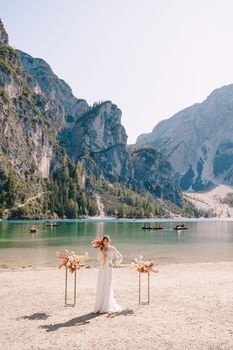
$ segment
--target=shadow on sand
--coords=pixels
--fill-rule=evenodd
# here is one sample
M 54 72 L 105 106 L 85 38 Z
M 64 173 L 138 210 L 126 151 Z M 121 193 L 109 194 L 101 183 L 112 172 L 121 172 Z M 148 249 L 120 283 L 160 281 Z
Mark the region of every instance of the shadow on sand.
M 48 318 L 50 316 L 45 313 L 34 313 L 34 314 L 27 316 L 23 316 L 16 319 L 19 320 L 24 319 L 33 320 L 44 320 Z
M 107 314 L 99 313 L 89 313 L 72 319 L 66 322 L 62 323 L 45 325 L 40 326 L 38 327 L 44 329 L 48 332 L 55 331 L 59 329 L 60 328 L 66 327 L 70 327 L 84 325 L 89 324 L 91 319 L 101 316 L 106 315 L 106 317 L 111 318 L 122 315 L 124 316 L 131 315 L 134 313 L 133 310 L 123 310 L 122 312 L 116 313 L 105 313 Z

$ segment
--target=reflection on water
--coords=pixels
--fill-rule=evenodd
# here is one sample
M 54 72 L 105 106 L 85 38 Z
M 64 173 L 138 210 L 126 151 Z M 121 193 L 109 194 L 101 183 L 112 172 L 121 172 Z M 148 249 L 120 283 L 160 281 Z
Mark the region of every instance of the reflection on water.
M 34 234 L 30 233 L 31 222 L 0 222 L 0 265 L 22 266 L 24 264 L 42 265 L 45 266 L 56 265 L 56 259 L 55 254 L 57 250 L 68 249 L 72 249 L 76 252 L 81 253 L 88 251 L 91 258 L 90 263 L 96 262 L 96 251 L 91 247 L 90 243 L 96 235 L 108 234 L 112 237 L 113 243 L 117 246 L 124 256 L 124 262 L 131 262 L 137 255 L 141 254 L 146 257 L 157 258 L 161 262 L 198 262 L 229 261 L 233 261 L 233 222 L 229 221 L 197 221 L 188 223 L 190 229 L 182 231 L 176 231 L 172 228 L 179 222 L 163 222 L 164 230 L 152 231 L 141 229 L 142 223 L 136 221 L 128 222 L 119 221 L 97 222 L 91 221 L 87 222 L 73 221 L 62 222 L 58 227 L 47 227 L 44 222 L 37 222 L 36 224 L 39 228 L 39 232 Z

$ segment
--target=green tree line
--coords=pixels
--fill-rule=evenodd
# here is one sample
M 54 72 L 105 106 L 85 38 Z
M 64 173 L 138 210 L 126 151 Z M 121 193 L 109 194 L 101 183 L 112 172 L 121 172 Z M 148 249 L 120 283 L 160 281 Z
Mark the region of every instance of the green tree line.
M 127 187 L 119 182 L 110 183 L 103 179 L 98 180 L 98 187 L 101 191 L 104 199 L 105 209 L 106 214 L 111 215 L 115 215 L 120 218 L 121 217 L 150 217 L 157 216 L 161 215 L 161 210 L 158 205 L 158 204 L 150 195 L 146 194 L 141 194 L 137 193 L 133 190 L 131 186 Z
M 50 179 L 49 187 L 50 191 L 50 198 L 48 208 L 52 213 L 56 213 L 61 218 L 65 217 L 73 219 L 82 216 L 90 215 L 91 216 L 98 214 L 98 210 L 95 199 L 90 196 L 85 190 L 84 181 L 85 181 L 84 170 L 82 164 L 78 161 L 76 165 L 70 160 L 65 156 L 63 160 L 62 166 L 51 174 Z

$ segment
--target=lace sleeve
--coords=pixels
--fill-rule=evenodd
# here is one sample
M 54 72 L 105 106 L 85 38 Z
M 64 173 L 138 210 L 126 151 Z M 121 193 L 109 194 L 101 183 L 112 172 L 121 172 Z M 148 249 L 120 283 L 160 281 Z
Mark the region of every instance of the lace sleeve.
M 115 261 L 116 266 L 119 266 L 121 263 L 123 259 L 123 257 L 119 251 L 114 247 L 111 248 L 113 248 L 113 252 L 116 258 L 116 263 Z

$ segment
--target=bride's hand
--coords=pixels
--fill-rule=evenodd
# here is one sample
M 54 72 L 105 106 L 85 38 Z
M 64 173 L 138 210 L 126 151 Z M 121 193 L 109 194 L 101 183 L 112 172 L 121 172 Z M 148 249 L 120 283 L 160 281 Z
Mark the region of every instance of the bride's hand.
M 116 264 L 110 263 L 109 262 L 109 266 L 115 268 L 116 268 Z

